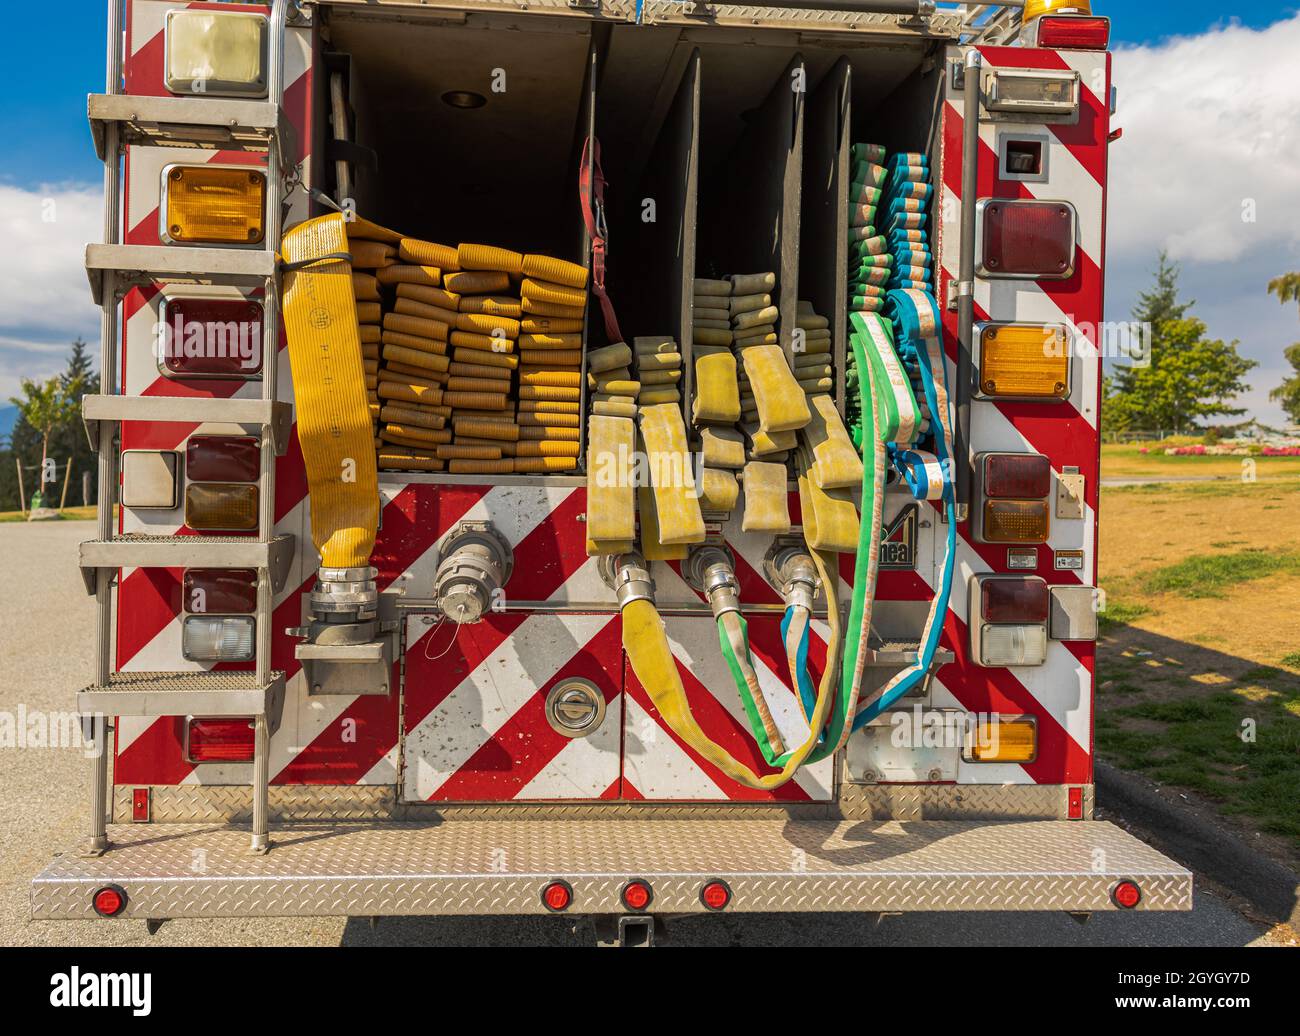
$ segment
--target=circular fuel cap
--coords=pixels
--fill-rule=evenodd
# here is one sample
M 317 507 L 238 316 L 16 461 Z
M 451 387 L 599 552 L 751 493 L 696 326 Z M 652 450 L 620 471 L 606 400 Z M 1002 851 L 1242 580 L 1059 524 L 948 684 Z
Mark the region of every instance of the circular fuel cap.
M 579 678 L 570 678 L 560 682 L 548 693 L 546 701 L 546 716 L 553 729 L 566 736 L 575 738 L 587 736 L 598 728 L 603 721 L 605 713 L 605 699 L 599 688 L 591 681 Z

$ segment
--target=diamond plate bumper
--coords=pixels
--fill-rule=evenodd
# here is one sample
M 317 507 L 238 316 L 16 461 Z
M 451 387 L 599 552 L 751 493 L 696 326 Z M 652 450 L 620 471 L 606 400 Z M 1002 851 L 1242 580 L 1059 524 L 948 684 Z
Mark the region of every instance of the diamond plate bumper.
M 264 858 L 248 854 L 246 830 L 208 825 L 128 825 L 109 828 L 113 848 L 101 858 L 60 855 L 32 883 L 33 919 L 90 919 L 92 891 L 109 882 L 123 886 L 129 898 L 123 917 L 156 918 L 255 916 L 544 914 L 540 893 L 547 880 L 564 877 L 574 888 L 573 913 L 620 913 L 619 889 L 631 876 L 648 880 L 654 888 L 653 912 L 704 912 L 699 890 L 709 879 L 724 878 L 733 889 L 732 912 L 1031 910 L 1094 911 L 1115 909 L 1109 891 L 1123 877 L 1140 884 L 1143 910 L 1190 910 L 1192 903 L 1192 874 L 1110 823 L 1069 821 L 868 823 L 851 821 L 627 819 L 594 821 L 491 820 L 429 824 L 295 825 L 273 831 L 273 850 Z

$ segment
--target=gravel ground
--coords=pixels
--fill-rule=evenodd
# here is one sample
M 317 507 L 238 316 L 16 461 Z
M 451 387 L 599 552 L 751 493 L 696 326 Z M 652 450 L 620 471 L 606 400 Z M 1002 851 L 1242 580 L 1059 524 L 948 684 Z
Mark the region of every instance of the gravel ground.
M 141 922 L 29 922 L 28 883 L 53 854 L 77 845 L 85 823 L 87 762 L 74 750 L 0 748 L 0 945 L 569 945 L 592 941 L 592 931 L 561 918 L 497 919 L 384 919 L 375 925 L 363 919 L 261 919 L 169 922 L 151 938 Z M 669 923 L 666 940 L 677 945 L 1079 945 L 1220 946 L 1294 943 L 1294 934 L 1252 921 L 1213 894 L 1198 890 L 1195 910 L 1188 914 L 1099 915 L 1084 926 L 1060 914 L 913 914 L 879 919 L 857 915 L 764 915 L 680 919 Z M 10 575 L 13 591 L 0 597 L 0 712 L 70 710 L 75 688 L 85 683 L 93 665 L 93 603 L 85 594 L 75 565 L 76 543 L 93 535 L 93 526 L 82 521 L 34 525 L 0 524 L 0 554 L 20 569 Z

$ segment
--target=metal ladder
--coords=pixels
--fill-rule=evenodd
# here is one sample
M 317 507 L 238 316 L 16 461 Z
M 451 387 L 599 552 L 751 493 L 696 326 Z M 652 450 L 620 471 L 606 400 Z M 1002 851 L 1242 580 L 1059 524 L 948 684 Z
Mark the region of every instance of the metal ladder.
M 78 693 L 78 707 L 91 742 L 91 817 L 85 854 L 98 856 L 107 850 L 111 753 L 109 717 L 251 716 L 254 726 L 251 850 L 257 854 L 268 851 L 269 740 L 279 725 L 285 694 L 285 673 L 271 670 L 273 603 L 288 576 L 295 549 L 294 536 L 275 535 L 274 463 L 288 448 L 293 408 L 277 399 L 280 287 L 278 260 L 281 237 L 284 154 L 292 154 L 292 131 L 284 112 L 284 46 L 291 0 L 273 0 L 270 20 L 267 101 L 193 97 L 147 97 L 123 95 L 122 0 L 108 0 L 107 92 L 88 99 L 88 113 L 97 150 L 104 164 L 104 243 L 87 246 L 86 266 L 94 299 L 101 308 L 101 394 L 84 399 L 83 417 L 98 458 L 97 536 L 80 547 L 80 567 L 97 606 L 95 681 Z M 264 358 L 260 399 L 123 396 L 119 383 L 119 304 L 132 285 L 199 279 L 220 284 L 263 287 L 265 294 Z M 257 538 L 117 535 L 112 525 L 119 474 L 117 431 L 123 421 L 221 422 L 259 428 L 261 439 Z M 206 672 L 117 673 L 113 671 L 113 583 L 116 570 L 126 567 L 248 568 L 257 570 L 256 669 L 250 673 Z M 126 245 L 121 243 L 121 157 L 127 144 L 211 146 L 267 151 L 266 231 L 262 250 Z

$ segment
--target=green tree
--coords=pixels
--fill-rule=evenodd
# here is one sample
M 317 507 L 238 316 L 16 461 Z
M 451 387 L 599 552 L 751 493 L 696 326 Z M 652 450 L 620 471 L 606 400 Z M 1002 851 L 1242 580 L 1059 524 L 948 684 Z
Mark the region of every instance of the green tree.
M 1268 293 L 1277 295 L 1280 303 L 1285 304 L 1292 302 L 1300 303 L 1300 272 L 1293 272 L 1277 277 L 1268 283 Z
M 72 420 L 59 427 L 51 439 L 51 452 L 60 461 L 71 460 L 72 469 L 69 479 L 71 500 L 80 503 L 82 473 L 90 471 L 92 499 L 97 468 L 97 458 L 91 448 L 81 420 Z M 60 377 L 63 387 L 75 404 L 79 415 L 83 395 L 99 393 L 99 375 L 94 371 L 87 343 L 79 337 L 72 343 L 66 370 Z
M 1295 373 L 1283 381 L 1281 385 L 1270 392 L 1270 399 L 1281 403 L 1283 409 L 1294 424 L 1300 424 L 1300 342 L 1287 347 L 1284 354 Z
M 47 484 L 54 481 L 49 449 L 52 438 L 57 430 L 75 420 L 77 415 L 79 394 L 82 390 L 81 382 L 76 381 L 66 385 L 61 377 L 56 376 L 43 382 L 22 378 L 23 397 L 11 397 L 10 401 L 18 407 L 21 419 L 41 437 L 41 456 L 38 478 L 39 491 L 32 497 L 33 510 L 43 503 L 43 493 Z
M 1205 418 L 1242 415 L 1245 409 L 1232 406 L 1231 401 L 1248 387 L 1244 376 L 1258 363 L 1239 356 L 1236 342 L 1208 339 L 1206 323 L 1188 314 L 1194 302 L 1180 300 L 1178 292 L 1179 267 L 1160 254 L 1153 289 L 1140 294 L 1133 319 L 1149 328 L 1150 362 L 1117 366 L 1114 376 L 1114 395 L 1107 400 L 1113 428 L 1188 431 Z
M 1282 385 L 1270 392 L 1270 399 L 1281 403 L 1284 410 L 1293 422 L 1300 423 L 1300 343 L 1296 343 L 1286 349 L 1284 355 L 1295 371 L 1293 375 L 1283 381 Z M 1268 283 L 1268 293 L 1277 295 L 1279 302 L 1285 304 L 1292 302 L 1300 303 L 1300 271 L 1281 275 Z

